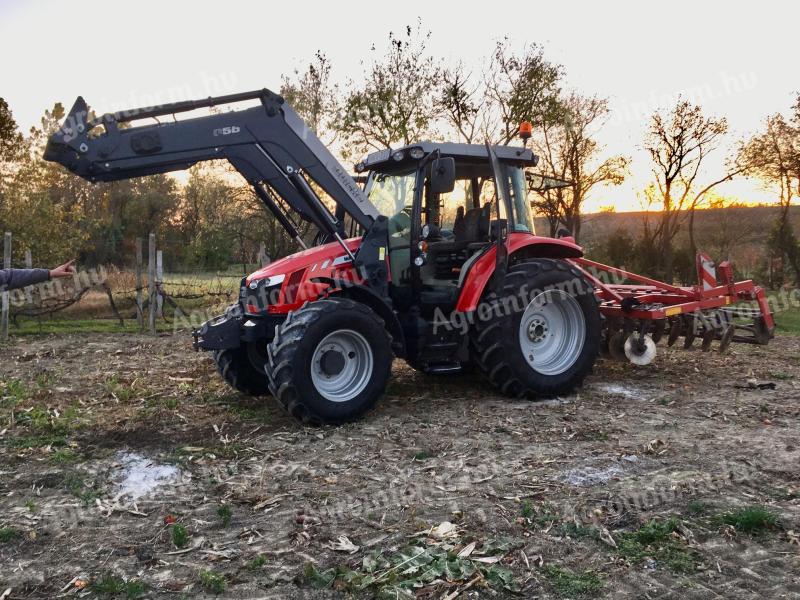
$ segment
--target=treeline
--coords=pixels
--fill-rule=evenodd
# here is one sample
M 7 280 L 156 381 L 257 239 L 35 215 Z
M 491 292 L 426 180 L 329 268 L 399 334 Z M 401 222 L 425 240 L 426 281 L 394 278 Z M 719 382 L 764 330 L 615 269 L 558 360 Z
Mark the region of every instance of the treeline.
M 319 51 L 308 64 L 281 78 L 280 92 L 338 156 L 351 163 L 371 151 L 427 139 L 500 144 L 512 142 L 523 119 L 534 123 L 533 148 L 541 157 L 538 173 L 569 182 L 567 186 L 550 190 L 535 198 L 535 209 L 546 224 L 545 235 L 566 227 L 580 242 L 584 232 L 583 204 L 602 187 L 621 183 L 628 174 L 630 157 L 609 155 L 596 137 L 610 116 L 607 99 L 569 88 L 565 68 L 549 60 L 537 43 L 517 48 L 507 39 L 499 40 L 480 66 L 448 65 L 427 49 L 431 34 L 420 23 L 390 35 L 384 48 L 373 48 L 364 65 L 364 77 L 341 83 L 333 79 L 331 58 Z M 0 98 L 0 227 L 14 232 L 19 253 L 29 247 L 38 261 L 53 262 L 74 254 L 87 263 L 130 264 L 135 238 L 154 230 L 171 268 L 221 269 L 232 263 L 253 262 L 263 242 L 270 257 L 282 256 L 297 249 L 246 186 L 226 174 L 224 164 L 192 167 L 184 185 L 171 176 L 154 176 L 133 181 L 91 185 L 40 159 L 46 136 L 64 116 L 64 106 L 57 104 L 43 116 L 40 126 L 23 135 L 16 126 L 10 108 Z M 688 99 L 678 98 L 674 105 L 649 116 L 642 146 L 650 157 L 652 183 L 641 193 L 646 211 L 639 229 L 617 240 L 643 271 L 672 280 L 697 247 L 693 217 L 698 209 L 710 206 L 716 186 L 734 177 L 753 176 L 778 189 L 774 223 L 765 250 L 793 279 L 800 279 L 800 251 L 787 210 L 800 190 L 800 97 L 790 116 L 776 115 L 767 118 L 763 131 L 749 140 L 729 140 L 727 120 L 707 115 Z M 709 174 L 707 157 L 714 153 L 727 153 L 725 170 Z M 613 257 L 616 253 L 605 247 L 603 255 Z

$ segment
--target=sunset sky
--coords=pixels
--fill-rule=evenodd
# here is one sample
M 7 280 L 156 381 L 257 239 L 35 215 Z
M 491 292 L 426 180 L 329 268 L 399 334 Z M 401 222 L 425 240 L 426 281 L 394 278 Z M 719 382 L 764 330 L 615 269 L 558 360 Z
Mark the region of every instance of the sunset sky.
M 619 211 L 639 208 L 637 193 L 650 179 L 649 160 L 640 148 L 647 117 L 655 109 L 672 104 L 679 93 L 700 102 L 708 114 L 727 117 L 731 127 L 730 144 L 759 128 L 767 114 L 788 111 L 800 87 L 797 76 L 797 25 L 800 20 L 800 4 L 788 2 L 672 2 L 655 5 L 643 2 L 452 3 L 440 2 L 367 3 L 341 2 L 115 2 L 83 1 L 79 3 L 0 0 L 0 95 L 8 101 L 20 126 L 27 130 L 57 100 L 69 106 L 79 94 L 100 112 L 186 98 L 280 86 L 280 75 L 309 60 L 321 48 L 333 61 L 335 79 L 343 83 L 360 75 L 372 44 L 384 48 L 388 32 L 423 19 L 424 26 L 432 31 L 431 52 L 449 63 L 461 60 L 478 70 L 498 39 L 508 35 L 518 49 L 528 42 L 542 43 L 548 58 L 565 66 L 567 85 L 583 93 L 609 97 L 613 116 L 599 136 L 609 152 L 633 156 L 632 176 L 619 188 L 597 190 L 586 207 L 590 210 L 613 204 Z M 719 192 L 749 202 L 770 202 L 774 196 L 750 181 L 735 181 L 719 188 Z M 713 180 L 721 174 L 725 150 L 708 162 L 704 180 Z

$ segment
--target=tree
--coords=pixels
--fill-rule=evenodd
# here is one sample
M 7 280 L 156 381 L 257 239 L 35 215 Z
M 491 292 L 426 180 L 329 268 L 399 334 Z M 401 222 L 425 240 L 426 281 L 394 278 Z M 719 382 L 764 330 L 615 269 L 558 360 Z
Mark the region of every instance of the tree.
M 609 113 L 607 100 L 596 97 L 585 97 L 573 92 L 559 101 L 558 113 L 562 119 L 552 123 L 546 123 L 542 128 L 542 138 L 537 148 L 542 160 L 543 174 L 569 182 L 569 186 L 544 192 L 545 201 L 556 207 L 559 219 L 572 234 L 575 239 L 579 241 L 581 230 L 581 207 L 593 188 L 601 184 L 619 185 L 624 180 L 629 160 L 622 156 L 613 156 L 600 161 L 598 157 L 603 148 L 595 139 L 597 131 L 605 122 Z
M 741 146 L 738 157 L 747 174 L 759 179 L 768 185 L 774 186 L 778 189 L 779 212 L 772 230 L 769 244 L 776 257 L 788 259 L 790 265 L 795 274 L 796 281 L 800 284 L 800 252 L 789 216 L 789 210 L 793 197 L 800 194 L 800 96 L 799 94 L 793 118 L 788 121 L 780 113 L 767 118 L 764 131 L 756 135 Z
M 436 101 L 436 105 L 447 124 L 452 128 L 459 139 L 466 143 L 473 143 L 479 131 L 479 119 L 483 102 L 479 101 L 482 83 L 473 81 L 473 74 L 467 71 L 462 63 L 458 63 L 455 67 L 443 70 L 441 74 L 442 84 Z
M 389 33 L 389 49 L 382 59 L 374 59 L 361 86 L 351 81 L 338 124 L 339 130 L 344 137 L 345 147 L 343 153 L 348 157 L 354 154 L 387 148 L 395 144 L 405 145 L 430 136 L 437 113 L 435 98 L 440 69 L 426 50 L 430 32 L 423 32 L 419 21 L 415 30 L 409 25 L 401 36 Z
M 658 249 L 661 275 L 669 283 L 673 277 L 673 241 L 679 230 L 686 211 L 694 207 L 711 188 L 731 177 L 730 173 L 695 192 L 701 167 L 710 152 L 718 148 L 727 129 L 727 121 L 723 118 L 704 117 L 701 107 L 679 98 L 675 107 L 665 114 L 659 112 L 653 113 L 643 146 L 652 159 L 655 185 L 647 195 L 648 205 L 659 204 L 661 209 L 660 218 L 653 228 L 648 230 L 652 236 L 652 245 Z
M 283 75 L 280 93 L 301 117 L 316 135 L 320 137 L 324 133 L 335 133 L 334 120 L 339 109 L 339 86 L 331 82 L 331 61 L 323 51 L 317 51 L 313 59 L 302 71 L 295 69 L 292 77 Z M 335 135 L 324 141 L 327 144 L 333 143 Z
M 497 43 L 485 77 L 485 92 L 488 104 L 487 112 L 489 116 L 484 125 L 484 137 L 493 143 L 507 144 L 516 138 L 521 121 L 530 121 L 537 127 L 543 126 L 561 117 L 561 107 L 559 102 L 560 84 L 563 74 L 562 66 L 551 62 L 544 57 L 543 48 L 536 44 L 528 45 L 520 56 L 513 53 L 507 37 Z
M 22 133 L 18 131 L 17 124 L 7 103 L 1 96 L 0 98 L 0 194 L 5 186 L 6 181 L 11 175 L 12 164 L 20 159 L 24 153 L 25 145 Z

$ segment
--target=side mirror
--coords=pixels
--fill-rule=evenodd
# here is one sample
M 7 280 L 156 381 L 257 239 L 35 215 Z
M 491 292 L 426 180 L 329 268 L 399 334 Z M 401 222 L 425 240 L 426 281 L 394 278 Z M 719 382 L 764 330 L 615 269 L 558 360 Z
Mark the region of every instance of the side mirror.
M 455 184 L 455 159 L 450 157 L 435 159 L 432 163 L 430 177 L 430 190 L 434 195 L 453 191 Z

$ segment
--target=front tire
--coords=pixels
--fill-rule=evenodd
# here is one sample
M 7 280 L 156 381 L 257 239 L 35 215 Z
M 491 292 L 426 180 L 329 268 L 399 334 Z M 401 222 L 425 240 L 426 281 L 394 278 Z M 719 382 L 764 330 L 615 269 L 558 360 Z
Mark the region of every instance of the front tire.
M 272 393 L 279 402 L 295 419 L 305 424 L 336 424 L 353 420 L 372 408 L 377 400 L 384 392 L 391 370 L 392 357 L 391 340 L 381 319 L 367 305 L 343 298 L 331 298 L 308 303 L 302 308 L 289 314 L 287 318 L 276 330 L 276 335 L 268 347 L 268 360 L 267 369 Z
M 260 347 L 258 342 L 250 342 L 234 349 L 217 350 L 212 353 L 218 371 L 224 380 L 233 388 L 242 393 L 252 396 L 264 396 L 270 394 L 267 376 L 263 369 L 266 356 L 266 341 L 262 341 Z
M 566 395 L 580 385 L 593 366 L 600 349 L 601 321 L 593 288 L 577 270 L 564 261 L 548 259 L 537 259 L 510 266 L 500 292 L 491 291 L 477 311 L 475 325 L 470 332 L 470 347 L 473 360 L 494 386 L 504 394 L 513 397 Z

